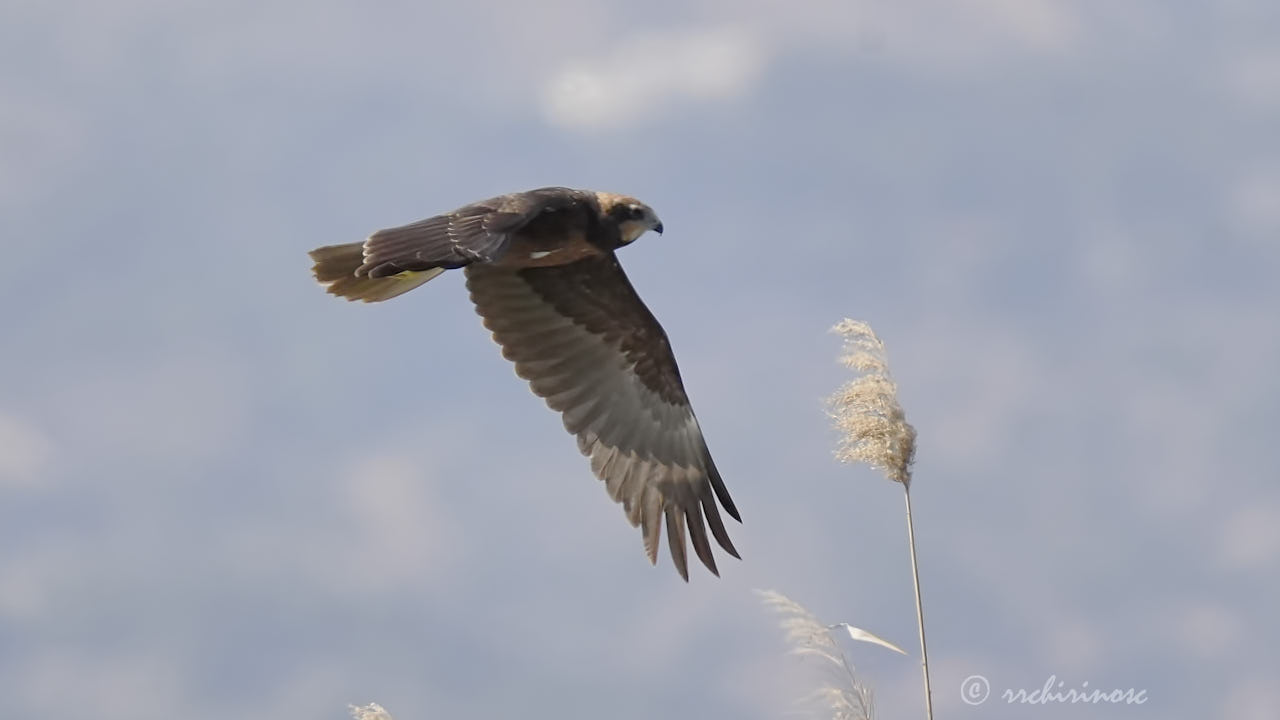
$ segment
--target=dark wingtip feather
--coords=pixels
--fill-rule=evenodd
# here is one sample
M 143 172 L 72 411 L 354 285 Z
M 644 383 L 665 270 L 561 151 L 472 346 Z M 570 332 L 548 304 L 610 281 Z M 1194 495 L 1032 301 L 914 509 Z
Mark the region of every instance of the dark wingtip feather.
M 740 560 L 741 558 L 728 535 L 715 503 L 715 499 L 704 489 L 704 495 L 701 499 L 703 510 L 708 524 L 714 537 L 722 548 L 732 556 Z
M 679 498 L 680 504 L 683 507 L 690 539 L 698 557 L 702 562 L 714 575 L 719 576 L 711 546 L 706 531 L 706 527 L 698 499 L 688 486 L 684 486 Z
M 704 456 L 707 468 L 708 478 L 717 498 L 731 517 L 740 523 L 742 522 L 740 515 L 708 451 Z

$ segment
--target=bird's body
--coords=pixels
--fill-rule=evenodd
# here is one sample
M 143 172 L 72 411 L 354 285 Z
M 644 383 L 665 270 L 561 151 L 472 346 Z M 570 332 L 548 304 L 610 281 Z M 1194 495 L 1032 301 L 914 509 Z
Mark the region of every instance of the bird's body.
M 544 188 L 492 198 L 408 225 L 377 231 L 364 242 L 313 249 L 314 275 L 336 295 L 373 303 L 410 291 L 448 269 L 465 267 L 468 288 L 478 313 L 520 375 L 562 418 L 612 497 L 623 505 L 630 523 L 642 527 L 647 554 L 654 563 L 664 519 L 673 562 L 687 580 L 686 529 L 697 555 L 712 572 L 717 572 L 706 529 L 730 555 L 738 556 L 721 521 L 716 499 L 735 520 L 740 518 L 711 458 L 684 389 L 667 336 L 631 286 L 614 252 L 649 230 L 662 231 L 662 224 L 648 206 L 628 196 L 565 188 Z

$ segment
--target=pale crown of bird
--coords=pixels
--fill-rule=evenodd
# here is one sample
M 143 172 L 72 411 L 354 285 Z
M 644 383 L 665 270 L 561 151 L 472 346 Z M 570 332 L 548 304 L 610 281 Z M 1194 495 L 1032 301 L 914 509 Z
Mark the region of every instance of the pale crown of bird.
M 640 237 L 644 232 L 652 230 L 660 234 L 663 232 L 663 224 L 654 211 L 649 206 L 630 196 L 597 191 L 596 195 L 603 215 L 613 218 L 618 222 L 621 245 L 628 245 Z

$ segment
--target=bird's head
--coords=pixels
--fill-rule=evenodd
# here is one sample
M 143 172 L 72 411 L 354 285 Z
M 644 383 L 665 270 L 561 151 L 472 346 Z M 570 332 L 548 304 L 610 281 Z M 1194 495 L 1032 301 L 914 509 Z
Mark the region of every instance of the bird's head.
M 663 224 L 651 208 L 633 197 L 602 192 L 597 194 L 603 216 L 616 224 L 619 230 L 620 244 L 627 245 L 639 238 L 645 231 L 652 230 L 660 234 L 663 232 Z

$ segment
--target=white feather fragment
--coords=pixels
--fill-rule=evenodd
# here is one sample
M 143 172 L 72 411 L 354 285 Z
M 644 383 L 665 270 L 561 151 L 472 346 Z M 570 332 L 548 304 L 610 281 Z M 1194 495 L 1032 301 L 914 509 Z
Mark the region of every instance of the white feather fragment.
M 906 656 L 906 651 L 891 643 L 869 632 L 846 623 L 837 623 L 828 627 L 832 629 L 842 629 L 846 631 L 852 639 L 882 646 Z

